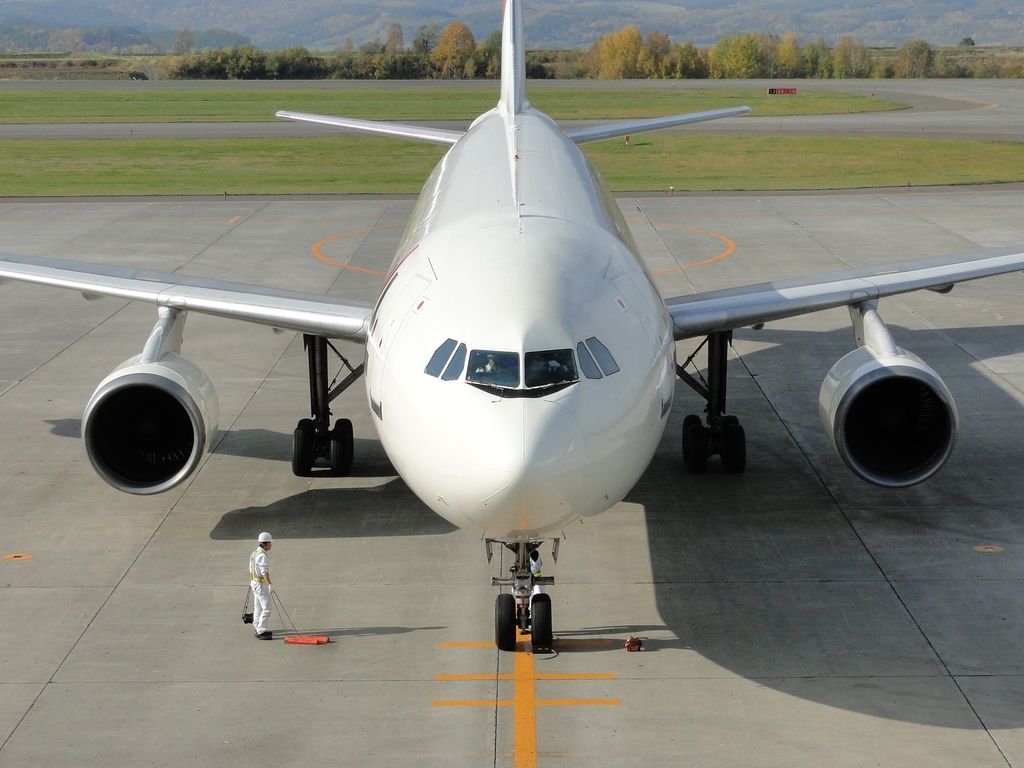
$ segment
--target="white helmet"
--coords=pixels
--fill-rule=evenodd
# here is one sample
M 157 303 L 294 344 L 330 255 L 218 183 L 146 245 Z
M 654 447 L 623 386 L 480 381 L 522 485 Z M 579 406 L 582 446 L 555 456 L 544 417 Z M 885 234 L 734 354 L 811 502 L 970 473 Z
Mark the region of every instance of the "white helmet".
M 271 534 L 268 532 L 263 532 L 259 534 L 258 543 L 272 543 L 273 541 Z

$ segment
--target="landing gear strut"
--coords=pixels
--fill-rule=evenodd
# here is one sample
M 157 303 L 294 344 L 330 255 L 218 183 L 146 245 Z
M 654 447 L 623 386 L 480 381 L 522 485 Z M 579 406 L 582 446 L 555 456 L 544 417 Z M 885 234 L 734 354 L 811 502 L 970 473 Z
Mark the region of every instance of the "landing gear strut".
M 353 426 L 349 419 L 338 419 L 332 430 L 330 425 L 331 413 L 329 403 L 359 379 L 363 372 L 363 365 L 354 368 L 349 362 L 326 338 L 305 334 L 303 338 L 309 365 L 310 404 L 311 418 L 301 419 L 293 433 L 292 470 L 296 476 L 309 476 L 317 459 L 323 459 L 329 463 L 331 474 L 341 476 L 347 475 L 352 463 L 354 451 Z M 328 380 L 328 349 L 334 352 L 348 372 L 347 377 L 336 386 Z
M 499 593 L 495 602 L 495 643 L 499 650 L 515 651 L 517 631 L 531 634 L 533 653 L 550 652 L 553 644 L 552 615 L 550 596 L 534 588 L 554 584 L 554 578 L 542 576 L 535 560 L 531 556 L 538 548 L 541 542 L 502 542 L 486 539 L 488 562 L 492 555 L 492 544 L 500 543 L 513 553 L 515 558 L 509 569 L 509 577 L 492 577 L 492 585 L 511 587 L 511 591 Z M 556 562 L 559 540 L 555 538 L 552 555 Z
M 711 333 L 683 365 L 677 366 L 677 375 L 706 400 L 706 426 L 699 416 L 691 414 L 684 418 L 682 430 L 682 448 L 684 464 L 691 473 L 701 473 L 706 470 L 708 457 L 719 454 L 726 470 L 732 472 L 743 472 L 746 462 L 745 433 L 736 416 L 725 414 L 727 381 L 728 347 L 732 339 L 732 331 Z M 706 383 L 697 380 L 685 370 L 706 343 L 708 347 L 708 379 Z

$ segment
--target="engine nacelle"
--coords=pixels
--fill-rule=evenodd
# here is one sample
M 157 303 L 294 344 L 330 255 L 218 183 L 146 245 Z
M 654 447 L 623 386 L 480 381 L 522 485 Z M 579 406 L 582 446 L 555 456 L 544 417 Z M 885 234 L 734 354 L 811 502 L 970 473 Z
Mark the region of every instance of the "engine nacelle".
M 841 458 L 856 475 L 877 485 L 888 487 L 906 487 L 926 480 L 942 467 L 952 452 L 958 428 L 958 416 L 951 394 L 937 373 L 916 356 L 893 345 L 889 354 L 880 355 L 868 346 L 862 346 L 842 358 L 828 373 L 819 393 L 819 414 L 826 431 Z
M 210 445 L 218 427 L 219 405 L 215 390 L 206 374 L 192 362 L 174 353 L 168 353 L 157 362 L 141 362 L 142 355 L 127 360 L 100 384 L 87 405 L 83 419 L 83 436 L 90 461 L 100 476 L 113 487 L 133 494 L 155 494 L 176 486 L 192 473 Z

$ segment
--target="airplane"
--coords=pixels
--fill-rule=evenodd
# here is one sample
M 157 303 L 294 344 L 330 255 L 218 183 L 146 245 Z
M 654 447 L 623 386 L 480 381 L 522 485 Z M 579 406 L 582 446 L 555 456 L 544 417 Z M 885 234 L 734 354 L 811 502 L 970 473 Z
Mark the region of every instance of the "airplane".
M 685 417 L 681 437 L 683 462 L 691 472 L 703 472 L 711 456 L 719 456 L 726 470 L 739 473 L 746 465 L 745 431 L 726 403 L 727 350 L 733 330 L 836 307 L 849 307 L 857 347 L 831 367 L 820 390 L 819 417 L 836 450 L 853 474 L 883 487 L 907 487 L 934 476 L 951 454 L 959 425 L 955 404 L 940 376 L 918 357 L 898 347 L 878 312 L 878 300 L 914 290 L 950 291 L 956 283 L 1024 269 L 1024 246 L 918 260 L 661 299 L 614 197 L 578 145 L 745 113 L 741 107 L 562 131 L 526 99 L 522 2 L 504 0 L 500 98 L 464 131 L 286 112 L 277 116 L 450 146 L 424 186 L 375 304 L 209 279 L 54 259 L 0 255 L 0 277 L 154 304 L 159 317 L 142 350 L 102 381 L 84 409 L 83 440 L 92 465 L 104 481 L 127 493 L 152 494 L 174 487 L 193 473 L 217 434 L 217 393 L 203 370 L 182 355 L 182 335 L 188 312 L 198 312 L 303 333 L 308 360 L 311 412 L 293 431 L 292 470 L 307 476 L 318 461 L 345 475 L 353 462 L 352 423 L 343 417 L 331 425 L 333 398 L 362 378 L 378 437 L 398 473 L 426 506 L 458 527 L 481 531 L 489 560 L 497 546 L 514 555 L 508 574 L 491 580 L 502 589 L 495 602 L 495 643 L 500 650 L 515 650 L 517 630 L 530 633 L 534 651 L 552 647 L 551 579 L 534 566 L 535 553 L 547 541 L 556 560 L 563 529 L 577 519 L 600 514 L 621 501 L 648 467 L 670 418 L 677 376 L 687 382 L 705 402 L 704 414 Z M 365 357 L 336 387 L 327 380 L 333 339 L 362 343 Z M 707 383 L 696 381 L 676 359 L 676 342 L 691 339 L 707 346 Z

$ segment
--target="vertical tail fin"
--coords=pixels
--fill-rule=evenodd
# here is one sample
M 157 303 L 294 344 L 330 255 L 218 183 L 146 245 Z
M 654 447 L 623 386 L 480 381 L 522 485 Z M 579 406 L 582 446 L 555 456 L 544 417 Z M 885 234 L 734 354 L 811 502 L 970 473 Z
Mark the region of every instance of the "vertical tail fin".
M 521 0 L 503 0 L 502 56 L 501 65 L 501 92 L 499 107 L 511 115 L 520 114 L 528 105 L 525 90 L 526 75 L 525 70 L 525 46 Z

